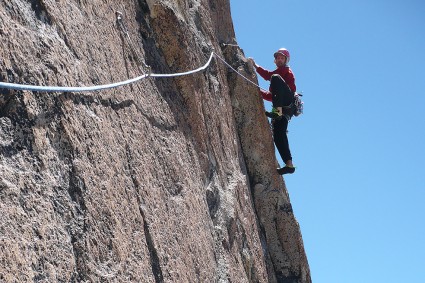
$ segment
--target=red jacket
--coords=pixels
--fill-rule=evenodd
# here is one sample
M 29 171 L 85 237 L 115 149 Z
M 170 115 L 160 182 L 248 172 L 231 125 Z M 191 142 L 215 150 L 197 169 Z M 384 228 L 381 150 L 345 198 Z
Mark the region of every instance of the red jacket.
M 264 79 L 268 81 L 270 81 L 272 75 L 275 74 L 279 74 L 285 81 L 289 87 L 293 92 L 296 92 L 295 77 L 292 71 L 289 66 L 280 67 L 273 71 L 269 71 L 259 66 L 256 69 L 256 70 L 260 76 Z M 270 91 L 264 91 L 260 89 L 260 92 L 263 98 L 264 99 L 268 101 L 272 101 L 272 95 Z

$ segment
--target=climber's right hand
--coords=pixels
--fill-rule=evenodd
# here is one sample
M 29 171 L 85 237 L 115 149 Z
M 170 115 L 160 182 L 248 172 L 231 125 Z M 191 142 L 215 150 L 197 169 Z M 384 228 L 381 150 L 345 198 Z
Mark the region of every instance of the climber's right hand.
M 253 64 L 254 68 L 258 67 L 257 66 L 257 64 L 256 64 L 254 59 L 251 57 L 249 57 L 248 60 L 249 61 Z

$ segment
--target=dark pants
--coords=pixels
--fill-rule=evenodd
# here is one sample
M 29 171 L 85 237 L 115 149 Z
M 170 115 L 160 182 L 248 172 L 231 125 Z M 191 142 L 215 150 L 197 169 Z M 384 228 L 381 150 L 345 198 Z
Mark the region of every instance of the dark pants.
M 279 153 L 282 159 L 285 163 L 289 160 L 292 160 L 287 134 L 288 121 L 285 117 L 281 119 L 272 121 L 273 125 L 273 134 L 274 142 Z
M 283 79 L 278 75 L 273 75 L 271 79 L 271 87 L 272 99 L 273 107 L 283 107 L 283 113 L 285 116 L 280 119 L 272 121 L 273 127 L 273 134 L 274 142 L 283 161 L 285 162 L 292 159 L 287 134 L 287 129 L 289 120 L 286 116 L 292 116 L 292 113 L 284 113 L 287 111 L 292 111 L 284 108 L 294 102 L 294 94 Z
M 294 94 L 284 80 L 280 75 L 274 74 L 276 75 L 272 75 L 270 88 L 272 95 L 272 99 L 273 107 L 281 107 L 288 106 L 292 103 L 294 102 Z

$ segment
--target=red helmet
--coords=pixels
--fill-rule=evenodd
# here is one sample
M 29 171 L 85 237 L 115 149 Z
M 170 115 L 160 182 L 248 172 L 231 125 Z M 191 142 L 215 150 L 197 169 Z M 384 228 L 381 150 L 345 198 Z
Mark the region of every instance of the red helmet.
M 274 55 L 275 59 L 277 55 L 280 54 L 286 57 L 287 58 L 287 62 L 286 62 L 287 64 L 290 60 L 290 55 L 289 51 L 285 48 L 280 48 L 279 50 L 274 53 Z

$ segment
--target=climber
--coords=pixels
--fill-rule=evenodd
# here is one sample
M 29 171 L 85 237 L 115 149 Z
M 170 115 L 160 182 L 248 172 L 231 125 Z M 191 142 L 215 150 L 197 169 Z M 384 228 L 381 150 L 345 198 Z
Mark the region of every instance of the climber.
M 261 77 L 270 82 L 270 86 L 269 91 L 260 90 L 263 99 L 272 102 L 272 111 L 270 112 L 266 111 L 266 116 L 272 119 L 273 135 L 274 142 L 282 159 L 285 163 L 285 166 L 277 169 L 277 171 L 280 175 L 287 174 L 291 174 L 295 172 L 295 168 L 293 164 L 287 134 L 288 123 L 294 113 L 293 105 L 294 101 L 294 95 L 296 91 L 295 78 L 293 73 L 288 64 L 290 59 L 290 55 L 288 49 L 282 48 L 274 53 L 274 62 L 277 68 L 273 71 L 269 71 L 256 64 L 253 58 L 249 58 L 254 66 L 256 71 Z

